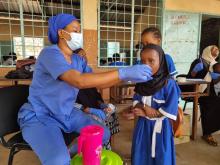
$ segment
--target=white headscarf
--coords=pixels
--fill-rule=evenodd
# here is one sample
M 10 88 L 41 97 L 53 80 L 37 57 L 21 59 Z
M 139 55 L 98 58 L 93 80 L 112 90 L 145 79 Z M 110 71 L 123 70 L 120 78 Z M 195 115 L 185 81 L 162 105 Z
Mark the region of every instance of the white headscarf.
M 213 57 L 213 56 L 211 52 L 213 48 L 214 47 L 218 47 L 215 45 L 211 45 L 207 47 L 203 50 L 202 57 L 209 65 L 209 70 L 205 77 L 204 78 L 205 81 L 211 82 L 212 78 L 211 77 L 210 72 L 213 72 L 213 66 L 216 62 L 217 64 L 216 58 L 219 56 Z M 200 85 L 199 90 L 202 94 L 204 92 L 207 87 L 207 85 L 206 84 L 201 84 L 203 85 Z
M 215 58 L 216 60 L 217 56 L 215 57 L 214 58 L 211 52 L 214 47 L 218 47 L 214 45 L 212 45 L 207 47 L 203 50 L 202 57 L 202 58 L 208 62 L 209 64 L 216 63 Z

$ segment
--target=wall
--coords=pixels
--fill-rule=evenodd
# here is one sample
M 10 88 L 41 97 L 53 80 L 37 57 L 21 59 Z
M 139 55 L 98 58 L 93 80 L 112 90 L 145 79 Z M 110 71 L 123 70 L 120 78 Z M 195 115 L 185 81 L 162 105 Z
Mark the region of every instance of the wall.
M 21 21 L 10 21 L 10 25 L 8 20 L 0 20 L 0 25 L 1 23 L 0 30 L 0 41 L 9 41 L 13 39 L 13 36 L 19 36 L 21 35 L 20 22 Z M 24 22 L 24 35 L 27 36 L 32 37 L 30 36 L 42 37 L 44 36 L 46 42 L 48 43 L 47 36 L 47 23 L 43 23 L 35 22 L 32 24 L 32 22 Z M 42 26 L 43 28 L 44 26 L 44 32 L 43 30 Z
M 220 1 L 218 0 L 190 0 L 165 0 L 165 9 L 168 10 L 182 11 L 195 12 L 207 13 L 211 14 L 220 15 Z
M 134 45 L 136 45 L 141 39 L 141 32 L 146 28 L 150 26 L 156 26 L 157 22 L 157 17 L 154 16 L 158 13 L 157 12 L 156 8 L 152 8 L 157 5 L 156 4 L 156 3 L 151 2 L 151 7 L 146 7 L 143 14 L 139 16 L 139 17 L 135 23 L 134 26 Z M 152 16 L 148 16 L 148 14 L 150 15 Z
M 203 35 L 201 36 L 200 49 L 200 54 L 201 54 L 204 48 L 208 45 L 215 45 L 220 46 L 218 45 L 219 43 L 219 39 L 220 23 L 220 19 L 218 18 L 211 18 L 213 19 L 209 19 L 202 22 L 202 27 L 201 32 Z

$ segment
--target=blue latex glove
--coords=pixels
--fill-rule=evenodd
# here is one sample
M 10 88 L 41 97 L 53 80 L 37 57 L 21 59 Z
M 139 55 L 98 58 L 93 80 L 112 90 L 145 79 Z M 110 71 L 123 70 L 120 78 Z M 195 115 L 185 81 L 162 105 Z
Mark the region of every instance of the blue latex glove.
M 218 79 L 220 76 L 220 74 L 218 73 L 210 72 L 212 73 L 210 73 L 213 80 Z
M 198 64 L 197 63 L 193 69 L 193 72 L 197 72 L 196 73 L 202 70 L 203 70 L 204 67 L 202 62 L 201 60 Z
M 108 105 L 104 103 L 102 103 L 101 105 L 100 103 L 100 108 L 103 109 L 108 108 Z
M 131 81 L 136 83 L 140 82 L 144 82 L 148 81 L 152 79 L 152 72 L 151 68 L 147 65 L 134 65 L 134 66 L 123 68 L 119 68 L 119 78 L 122 80 L 127 81 Z
M 94 115 L 95 115 L 101 119 L 104 120 L 106 119 L 106 114 L 100 109 L 93 108 L 89 108 L 89 112 Z

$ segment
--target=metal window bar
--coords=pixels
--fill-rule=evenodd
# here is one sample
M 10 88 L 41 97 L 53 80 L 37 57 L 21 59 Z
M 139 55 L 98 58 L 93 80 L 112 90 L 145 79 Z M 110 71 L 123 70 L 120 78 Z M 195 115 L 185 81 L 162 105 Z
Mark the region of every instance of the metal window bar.
M 98 49 L 99 47 L 98 65 L 101 67 L 116 67 L 117 64 L 109 66 L 110 60 L 114 53 L 120 53 L 121 57 L 120 58 L 120 62 L 125 61 L 124 66 L 133 65 L 137 60 L 137 49 L 134 47 L 141 41 L 141 33 L 145 28 L 153 26 L 160 28 L 162 23 L 159 21 L 162 17 L 162 12 L 158 12 L 163 10 L 162 0 L 99 0 L 98 11 Z M 119 43 L 120 47 L 118 50 L 117 46 L 119 44 L 115 44 L 115 49 L 108 46 L 112 42 Z
M 17 59 L 21 59 L 29 57 L 29 55 L 34 55 L 36 58 L 39 54 L 39 53 L 44 46 L 50 45 L 47 36 L 48 21 L 49 17 L 55 15 L 59 13 L 68 13 L 76 15 L 80 20 L 82 13 L 82 8 L 81 4 L 83 0 L 22 0 L 0 0 L 0 67 L 10 67 L 15 66 L 12 64 L 4 63 L 6 58 L 16 56 L 8 54 L 15 51 Z M 18 38 L 19 37 L 20 42 L 16 42 Z

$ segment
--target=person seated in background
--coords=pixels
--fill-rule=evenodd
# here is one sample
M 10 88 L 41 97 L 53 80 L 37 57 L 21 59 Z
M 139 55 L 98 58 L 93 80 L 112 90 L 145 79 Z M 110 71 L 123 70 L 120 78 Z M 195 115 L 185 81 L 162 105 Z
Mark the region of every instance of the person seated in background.
M 111 65 L 109 64 L 113 62 L 113 61 L 112 57 L 108 57 L 107 60 L 108 65 Z
M 2 64 L 3 65 L 8 65 L 6 66 L 11 65 L 16 65 L 16 61 L 17 57 L 16 58 L 16 53 L 12 52 L 10 52 L 9 55 L 6 55 L 2 57 L 2 61 L 3 59 Z
M 113 104 L 109 103 L 105 103 L 101 95 L 98 91 L 97 88 L 89 88 L 87 89 L 80 89 L 77 98 L 76 103 L 79 104 L 81 110 L 85 111 L 84 112 L 89 114 L 95 119 L 109 127 L 111 134 L 112 135 L 113 135 L 119 132 L 119 125 L 118 118 L 116 114 L 116 108 Z
M 120 54 L 118 53 L 114 53 L 113 56 L 112 60 L 114 61 L 110 63 L 109 66 L 124 66 L 127 64 L 121 61 L 120 60 Z
M 217 63 L 213 65 L 213 72 L 211 72 L 212 81 L 211 84 L 210 95 L 213 96 L 219 96 L 220 98 L 220 63 Z
M 211 82 L 211 76 L 209 72 L 210 71 L 212 71 L 212 66 L 217 62 L 216 59 L 217 58 L 219 54 L 219 50 L 217 46 L 213 45 L 207 47 L 203 50 L 202 57 L 193 61 L 190 67 L 189 71 L 187 75 L 187 78 L 194 78 L 203 79 L 207 81 Z M 207 85 L 203 84 L 205 85 L 200 85 L 200 92 L 204 92 L 207 87 Z M 192 88 L 194 87 L 190 87 L 187 89 L 184 90 L 190 91 L 194 90 Z
M 212 135 L 215 132 L 220 130 L 220 121 L 219 119 L 220 113 L 219 109 L 220 105 L 220 63 L 217 63 L 213 65 L 213 72 L 210 73 L 211 75 L 212 80 L 210 86 L 210 94 L 209 96 L 201 97 L 199 99 L 200 108 L 201 116 L 201 121 L 203 134 L 202 139 L 206 141 L 209 144 L 213 146 L 218 146 L 218 142 L 216 141 Z
M 111 136 L 119 132 L 120 132 L 119 125 L 118 117 L 116 113 L 116 108 L 113 104 L 109 103 L 105 103 L 101 95 L 98 91 L 97 88 L 89 88 L 85 89 L 80 89 L 78 94 L 77 97 L 76 102 L 73 106 L 83 111 L 88 114 L 93 118 L 99 122 L 106 125 L 109 129 L 111 134 Z M 84 69 L 85 72 L 88 73 L 92 73 L 92 68 L 88 66 L 87 65 Z M 110 141 L 103 146 L 107 149 L 111 149 Z M 71 146 L 70 148 L 70 153 L 71 151 Z
M 139 64 L 140 64 L 141 60 L 140 62 L 140 53 L 143 46 L 143 45 L 140 41 L 137 45 L 136 43 L 135 49 L 135 53 L 136 57 L 134 60 L 134 65 Z

